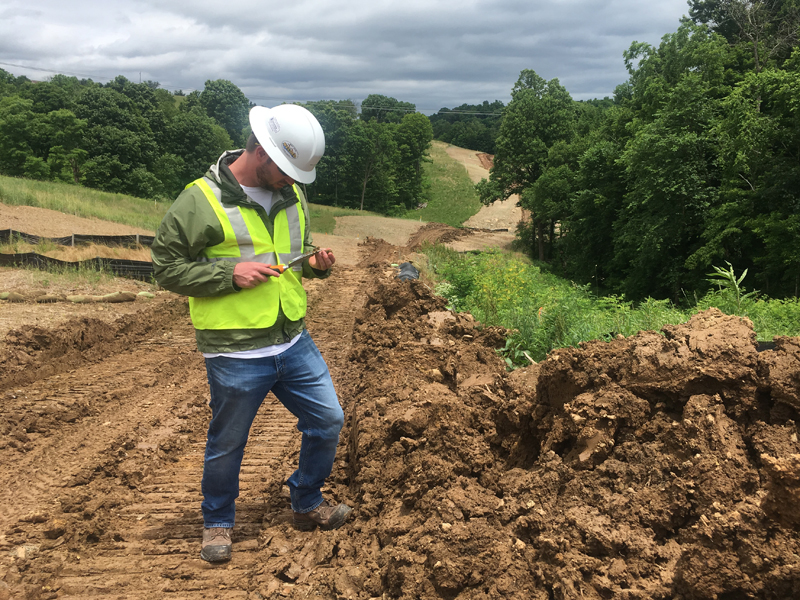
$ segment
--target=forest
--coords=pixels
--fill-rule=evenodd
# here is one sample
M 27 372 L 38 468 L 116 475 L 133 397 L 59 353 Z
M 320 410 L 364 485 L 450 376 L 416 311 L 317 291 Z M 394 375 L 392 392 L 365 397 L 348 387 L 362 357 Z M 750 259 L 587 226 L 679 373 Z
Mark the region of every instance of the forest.
M 675 32 L 664 36 L 658 47 L 635 41 L 623 54 L 630 78 L 616 88 L 613 99 L 576 103 L 557 79 L 546 81 L 532 70 L 523 70 L 512 90 L 497 137 L 494 167 L 489 178 L 477 186 L 484 204 L 516 194 L 532 216 L 519 235 L 530 254 L 554 272 L 602 293 L 623 294 L 627 299 L 664 298 L 692 304 L 691 293 L 708 287 L 706 279 L 715 266 L 749 272 L 748 283 L 772 298 L 797 297 L 800 286 L 800 54 L 798 47 L 799 10 L 797 1 L 690 0 L 690 15 Z
M 520 245 L 540 266 L 602 294 L 619 294 L 633 301 L 651 297 L 691 303 L 708 288 L 708 275 L 716 266 L 751 273 L 747 283 L 772 298 L 797 297 L 800 292 L 800 3 L 796 0 L 689 0 L 689 15 L 674 33 L 665 34 L 658 46 L 634 41 L 622 56 L 629 76 L 608 98 L 576 101 L 557 79 L 548 80 L 525 68 L 512 88 L 507 106 L 498 100 L 441 109 L 429 117 L 417 112 L 414 104 L 374 93 L 359 103 L 349 99 L 307 102 L 326 132 L 326 152 L 318 167 L 318 179 L 305 190 L 312 203 L 401 215 L 427 201 L 424 164 L 432 138 L 494 155 L 494 169 L 476 188 L 484 204 L 513 197 L 532 215 L 518 230 Z M 170 201 L 226 149 L 241 147 L 248 132 L 247 116 L 251 103 L 237 86 L 228 80 L 209 80 L 202 91 L 171 93 L 154 82 L 134 83 L 121 76 L 105 84 L 59 75 L 37 83 L 0 70 L 0 174 L 69 182 L 107 191 Z
M 135 83 L 120 75 L 106 84 L 60 75 L 38 83 L 0 70 L 0 174 L 36 179 L 68 182 L 106 191 L 169 201 L 175 198 L 187 183 L 202 175 L 223 151 L 243 147 L 249 131 L 248 114 L 252 104 L 235 84 L 226 80 L 207 80 L 202 91 L 170 93 L 154 82 Z M 431 122 L 410 104 L 380 95 L 370 95 L 363 101 L 361 113 L 353 101 L 320 101 L 305 105 L 318 117 L 326 133 L 326 153 L 318 167 L 319 179 L 306 190 L 311 202 L 392 214 L 414 208 L 423 196 L 422 167 L 432 136 Z

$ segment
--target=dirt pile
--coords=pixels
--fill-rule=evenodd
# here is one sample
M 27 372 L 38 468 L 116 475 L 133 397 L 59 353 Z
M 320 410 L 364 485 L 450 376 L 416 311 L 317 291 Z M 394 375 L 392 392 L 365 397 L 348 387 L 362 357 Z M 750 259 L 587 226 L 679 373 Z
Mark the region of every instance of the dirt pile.
M 26 325 L 8 332 L 0 349 L 0 390 L 15 385 L 23 385 L 41 378 L 64 372 L 87 361 L 100 360 L 124 347 L 129 347 L 146 337 L 165 329 L 167 324 L 177 319 L 188 320 L 184 301 L 175 297 L 160 300 L 139 314 L 125 315 L 110 323 L 93 317 L 84 317 L 72 319 L 54 328 L 47 328 Z
M 428 223 L 411 236 L 406 245 L 407 250 L 411 252 L 418 250 L 426 243 L 435 243 L 446 244 L 468 236 L 472 235 L 472 231 L 465 229 L 461 229 L 444 224 L 438 223 Z
M 489 154 L 483 153 L 477 153 L 477 156 L 480 162 L 484 169 L 489 170 L 493 169 L 493 164 L 494 156 Z
M 466 598 L 787 598 L 800 596 L 800 542 L 796 532 L 800 503 L 800 454 L 796 424 L 800 398 L 800 353 L 797 339 L 778 340 L 775 350 L 758 354 L 750 323 L 710 309 L 688 323 L 607 343 L 594 342 L 555 352 L 540 364 L 509 374 L 493 349 L 502 345 L 504 330 L 480 327 L 467 315 L 452 315 L 422 282 L 383 281 L 368 293 L 368 301 L 356 320 L 351 355 L 353 379 L 349 391 L 348 457 L 331 489 L 355 502 L 356 516 L 351 526 L 290 550 L 291 531 L 263 540 L 264 572 L 254 579 L 262 590 L 276 590 L 280 581 L 311 586 L 321 597 Z

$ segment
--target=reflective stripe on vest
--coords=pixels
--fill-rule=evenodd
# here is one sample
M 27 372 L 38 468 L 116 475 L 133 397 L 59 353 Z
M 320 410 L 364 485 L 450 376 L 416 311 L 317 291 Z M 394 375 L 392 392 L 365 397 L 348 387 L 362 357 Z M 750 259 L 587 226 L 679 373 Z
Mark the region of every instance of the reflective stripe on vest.
M 297 202 L 278 213 L 274 221 L 274 240 L 270 236 L 266 226 L 255 209 L 237 206 L 223 206 L 220 188 L 213 180 L 202 178 L 190 183 L 199 187 L 215 212 L 224 233 L 224 240 L 219 244 L 206 248 L 196 260 L 203 262 L 227 261 L 238 262 L 258 262 L 264 264 L 285 263 L 302 254 L 305 224 L 305 216 Z M 289 320 L 296 321 L 306 315 L 306 296 L 301 281 L 302 265 L 297 265 L 279 277 L 272 277 L 255 287 L 224 295 L 189 299 L 191 318 L 196 329 L 263 329 L 274 325 L 277 318 L 279 305 Z M 299 190 L 293 188 L 299 199 Z

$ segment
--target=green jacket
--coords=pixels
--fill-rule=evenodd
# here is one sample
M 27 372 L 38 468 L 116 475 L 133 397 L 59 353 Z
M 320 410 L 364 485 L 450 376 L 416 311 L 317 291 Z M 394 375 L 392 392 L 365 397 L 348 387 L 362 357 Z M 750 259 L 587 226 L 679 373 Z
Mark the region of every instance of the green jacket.
M 168 211 L 160 225 L 151 248 L 155 279 L 165 289 L 187 296 L 204 297 L 240 292 L 233 282 L 233 271 L 236 263 L 228 261 L 196 262 L 197 257 L 204 248 L 221 243 L 224 238 L 223 230 L 211 206 L 198 186 L 191 186 L 180 194 Z M 305 328 L 305 320 L 291 321 L 280 310 L 274 326 L 263 329 L 233 330 L 196 330 L 197 345 L 201 352 L 231 352 L 255 349 L 289 341 Z M 215 165 L 211 166 L 205 176 L 217 182 L 222 192 L 222 203 L 255 209 L 268 229 L 270 236 L 274 236 L 274 220 L 279 211 L 299 201 L 291 186 L 286 186 L 277 193 L 269 214 L 258 204 L 249 199 L 227 166 L 243 153 L 243 149 L 224 153 Z M 306 198 L 300 193 L 300 202 L 306 221 L 304 247 L 311 245 L 309 214 Z M 309 278 L 326 278 L 331 272 L 314 270 L 306 258 L 303 264 L 302 275 Z

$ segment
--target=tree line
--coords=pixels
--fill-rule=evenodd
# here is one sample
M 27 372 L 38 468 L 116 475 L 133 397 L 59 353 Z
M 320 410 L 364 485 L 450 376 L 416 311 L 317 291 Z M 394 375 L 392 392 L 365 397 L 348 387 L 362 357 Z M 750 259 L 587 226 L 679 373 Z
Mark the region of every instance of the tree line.
M 630 78 L 616 88 L 613 99 L 576 103 L 557 79 L 546 81 L 532 70 L 523 70 L 513 88 L 497 136 L 493 171 L 477 187 L 484 204 L 519 193 L 520 203 L 533 217 L 518 234 L 534 256 L 558 273 L 605 293 L 618 293 L 635 300 L 650 297 L 693 301 L 688 295 L 705 289 L 711 268 L 729 263 L 739 274 L 748 268 L 750 284 L 772 297 L 798 296 L 800 279 L 800 53 L 797 36 L 800 17 L 797 0 L 690 0 L 690 15 L 675 32 L 664 36 L 658 46 L 635 42 L 623 54 Z
M 73 183 L 110 192 L 157 199 L 174 199 L 187 183 L 202 175 L 224 151 L 243 147 L 249 133 L 248 114 L 252 104 L 235 84 L 226 80 L 209 80 L 202 91 L 170 93 L 155 82 L 133 83 L 121 75 L 104 85 L 87 79 L 57 75 L 44 82 L 33 82 L 0 69 L 0 174 Z M 323 101 L 306 105 L 320 120 L 326 133 L 326 155 L 318 166 L 318 181 L 306 188 L 310 198 L 319 203 L 391 213 L 405 211 L 422 201 L 424 194 L 422 168 L 432 136 L 429 118 L 416 112 L 414 105 L 374 94 L 365 99 L 363 112 L 353 101 Z
M 495 154 L 495 142 L 498 135 L 502 116 L 502 112 L 505 107 L 501 101 L 497 100 L 491 103 L 487 101 L 477 105 L 463 104 L 452 109 L 442 108 L 435 114 L 430 116 L 434 138 L 456 146 L 490 154 Z

